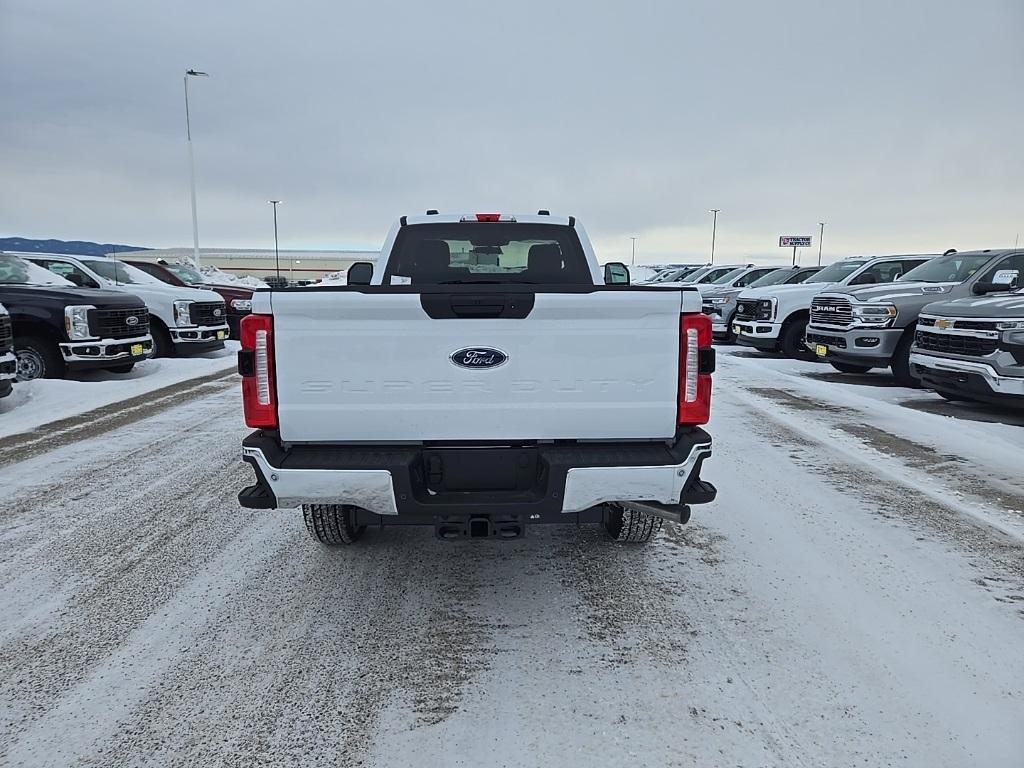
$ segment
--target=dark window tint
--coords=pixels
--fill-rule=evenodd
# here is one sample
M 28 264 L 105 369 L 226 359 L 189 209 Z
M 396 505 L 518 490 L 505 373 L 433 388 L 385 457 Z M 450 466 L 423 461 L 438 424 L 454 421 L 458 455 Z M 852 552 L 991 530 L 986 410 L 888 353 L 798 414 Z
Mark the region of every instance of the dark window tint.
M 769 274 L 777 270 L 775 268 L 753 269 L 734 283 L 734 287 L 747 287 L 752 283 Z
M 800 270 L 794 274 L 790 275 L 784 284 L 799 284 L 809 280 L 812 277 L 820 271 L 819 266 L 812 269 L 806 269 Z
M 851 280 L 851 285 L 884 284 L 893 282 L 916 265 L 903 261 L 893 261 L 881 261 L 867 268 Z
M 542 224 L 491 223 L 458 223 L 409 225 L 400 230 L 383 279 L 384 284 L 436 285 L 441 284 L 475 283 L 594 284 L 576 232 L 571 227 Z

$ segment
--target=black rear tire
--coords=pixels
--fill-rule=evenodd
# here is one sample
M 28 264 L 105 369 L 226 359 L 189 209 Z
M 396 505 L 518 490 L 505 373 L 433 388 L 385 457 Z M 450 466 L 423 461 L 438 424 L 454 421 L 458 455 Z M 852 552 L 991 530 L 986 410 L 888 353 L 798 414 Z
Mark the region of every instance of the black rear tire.
M 783 331 L 780 341 L 780 347 L 783 354 L 787 357 L 802 360 L 814 360 L 814 355 L 805 345 L 806 330 L 808 323 L 807 318 L 799 318 L 790 322 Z
M 853 374 L 863 374 L 868 372 L 873 369 L 869 366 L 865 366 L 839 362 L 832 362 L 830 363 L 838 372 Z
M 357 526 L 354 521 L 355 507 L 348 505 L 332 505 L 304 504 L 302 507 L 305 523 L 310 536 L 319 543 L 332 546 L 353 544 L 364 532 L 366 526 Z
M 617 541 L 625 543 L 646 543 L 662 529 L 663 519 L 637 510 L 626 508 L 619 504 L 610 503 L 606 505 L 606 511 L 604 523 L 605 528 L 611 537 Z
M 922 387 L 921 383 L 912 375 L 909 360 L 911 349 L 914 339 L 914 329 L 907 329 L 897 346 L 891 364 L 891 369 L 896 382 L 901 386 L 918 389 Z
M 58 345 L 48 339 L 40 337 L 17 337 L 14 341 L 14 349 L 16 360 L 16 372 L 18 381 L 26 381 L 42 378 L 55 379 L 64 377 L 67 369 Z

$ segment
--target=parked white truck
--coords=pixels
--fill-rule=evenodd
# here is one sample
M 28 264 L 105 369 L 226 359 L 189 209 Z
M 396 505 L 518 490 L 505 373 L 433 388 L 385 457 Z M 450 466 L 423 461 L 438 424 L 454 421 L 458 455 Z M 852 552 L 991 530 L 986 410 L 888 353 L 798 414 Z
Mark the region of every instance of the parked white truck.
M 686 523 L 692 505 L 713 501 L 717 490 L 699 477 L 703 461 L 711 455 L 711 437 L 699 427 L 709 419 L 714 354 L 710 324 L 696 290 L 630 286 L 624 265 L 606 264 L 603 275 L 586 234 L 571 216 L 443 215 L 403 217 L 388 233 L 376 271 L 367 263 L 351 267 L 347 286 L 303 287 L 256 291 L 251 315 L 243 320 L 239 361 L 246 424 L 258 429 L 243 440 L 243 459 L 254 468 L 257 482 L 239 493 L 240 504 L 252 508 L 302 507 L 309 534 L 323 544 L 351 544 L 367 525 L 431 524 L 440 538 L 521 536 L 532 523 L 602 523 L 618 541 L 647 541 L 666 519 Z

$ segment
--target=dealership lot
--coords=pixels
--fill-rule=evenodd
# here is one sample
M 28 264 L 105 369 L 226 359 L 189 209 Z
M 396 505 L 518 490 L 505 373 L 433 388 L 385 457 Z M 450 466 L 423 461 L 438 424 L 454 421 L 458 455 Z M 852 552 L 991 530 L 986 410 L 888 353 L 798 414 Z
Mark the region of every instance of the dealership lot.
M 706 467 L 720 497 L 644 550 L 616 547 L 595 529 L 541 528 L 514 542 L 438 542 L 426 528 L 374 531 L 346 552 L 310 546 L 298 512 L 240 510 L 234 495 L 251 473 L 237 458 L 241 427 L 236 376 L 215 377 L 137 407 L 117 420 L 72 415 L 54 428 L 0 438 L 0 478 L 9 499 L 2 529 L 0 608 L 7 617 L 0 637 L 1 735 L 11 765 L 105 764 L 308 765 L 313 756 L 329 764 L 535 765 L 540 754 L 551 764 L 909 764 L 926 751 L 929 764 L 1010 765 L 1024 749 L 1024 657 L 1024 485 L 1020 473 L 1024 418 L 993 407 L 946 402 L 933 393 L 896 387 L 886 374 L 841 375 L 823 364 L 761 357 L 748 349 L 722 348 L 711 424 L 716 452 Z

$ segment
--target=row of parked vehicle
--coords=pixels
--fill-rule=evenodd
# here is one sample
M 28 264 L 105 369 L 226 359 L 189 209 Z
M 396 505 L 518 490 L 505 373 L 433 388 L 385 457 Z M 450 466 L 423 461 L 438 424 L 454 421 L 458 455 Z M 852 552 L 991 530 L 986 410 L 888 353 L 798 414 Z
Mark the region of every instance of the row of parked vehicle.
M 792 267 L 774 268 L 752 265 L 680 265 L 662 270 L 647 282 L 653 285 L 694 285 L 701 290 L 704 312 L 712 318 L 715 339 L 795 358 L 823 360 L 843 374 L 859 374 L 888 367 L 899 384 L 913 387 L 926 386 L 949 400 L 969 400 L 1024 405 L 1024 249 L 993 250 L 847 258 L 825 267 Z
M 238 335 L 241 318 L 250 313 L 252 290 L 238 286 L 210 284 L 199 271 L 186 264 L 127 262 L 101 257 L 41 254 L 0 253 L 0 397 L 9 394 L 15 381 L 63 377 L 69 372 L 98 368 L 124 374 L 145 358 L 196 354 L 224 347 L 224 340 Z

